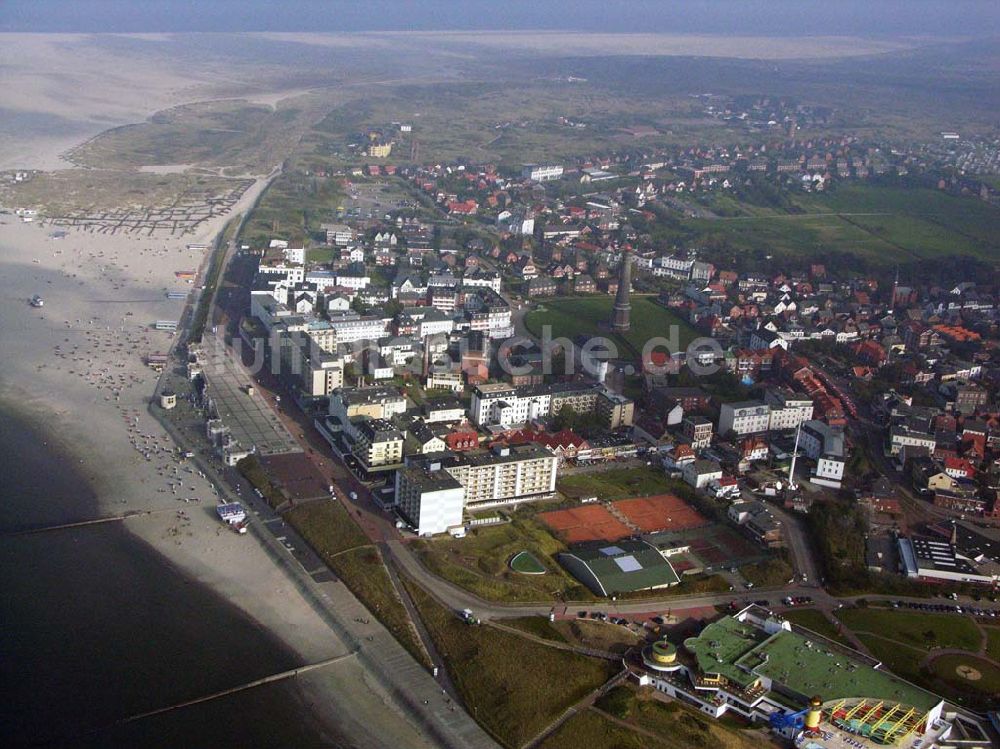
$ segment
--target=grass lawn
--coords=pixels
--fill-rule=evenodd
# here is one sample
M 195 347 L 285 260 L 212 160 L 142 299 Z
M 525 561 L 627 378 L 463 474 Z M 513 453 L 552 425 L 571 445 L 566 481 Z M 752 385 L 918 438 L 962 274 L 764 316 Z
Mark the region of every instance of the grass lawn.
M 549 625 L 567 641 L 573 644 L 597 650 L 618 653 L 624 652 L 627 648 L 641 643 L 643 638 L 626 628 L 621 626 L 597 620 L 559 620 Z
M 740 567 L 740 574 L 757 587 L 771 587 L 785 585 L 789 579 L 793 577 L 794 573 L 791 566 L 784 559 L 776 558 L 753 564 Z
M 256 455 L 251 455 L 237 462 L 237 470 L 257 489 L 268 504 L 274 509 L 286 502 L 287 498 L 271 481 Z
M 607 747 L 615 749 L 670 749 L 676 745 L 668 741 L 667 737 L 653 738 L 644 733 L 640 733 L 618 723 L 598 711 L 590 709 L 579 713 L 571 717 L 539 745 L 537 749 L 581 749 L 581 747 Z
M 619 719 L 637 726 L 662 738 L 667 746 L 688 749 L 750 749 L 760 742 L 756 739 L 727 728 L 678 702 L 664 702 L 653 698 L 651 693 L 634 689 L 628 686 L 617 686 L 597 701 L 596 707 Z
M 780 208 L 754 206 L 744 201 L 728 199 L 716 207 L 727 217 L 717 219 L 681 218 L 680 236 L 693 244 L 710 236 L 715 241 L 725 240 L 733 249 L 766 249 L 792 254 L 846 251 L 878 263 L 961 254 L 988 259 L 995 256 L 1000 245 L 995 234 L 1000 221 L 1000 210 L 973 197 L 963 198 L 951 196 L 935 190 L 884 185 L 841 184 L 830 192 L 822 194 L 791 194 L 790 199 L 802 213 L 790 213 Z
M 933 257 L 940 254 L 968 254 L 988 258 L 994 256 L 1000 246 L 996 238 L 1000 210 L 973 197 L 955 197 L 936 190 L 873 185 L 845 185 L 827 194 L 799 198 L 798 202 L 809 210 L 828 210 L 840 213 L 885 213 L 889 216 L 848 216 L 851 222 L 875 235 L 920 257 Z
M 981 636 L 975 624 L 966 617 L 949 614 L 932 614 L 898 610 L 882 610 L 867 608 L 845 609 L 838 610 L 835 616 L 853 631 L 875 633 L 908 646 L 924 650 L 934 647 L 945 647 L 976 651 L 981 643 Z
M 420 587 L 407 580 L 406 584 L 423 621 L 440 652 L 470 714 L 506 747 L 519 747 L 536 735 L 569 707 L 584 698 L 613 674 L 615 668 L 607 662 L 548 647 L 519 636 L 488 627 L 466 624 L 431 597 Z
M 607 747 L 615 749 L 669 749 L 676 745 L 669 742 L 667 737 L 655 738 L 633 730 L 614 721 L 600 712 L 591 709 L 579 713 L 571 717 L 539 745 L 537 749 L 581 749 L 581 747 Z
M 512 522 L 503 525 L 473 529 L 463 540 L 445 539 L 419 542 L 413 546 L 423 563 L 431 572 L 488 600 L 525 602 L 551 600 L 558 596 L 573 600 L 591 600 L 593 595 L 564 571 L 554 560 L 554 555 L 566 547 L 532 518 L 516 517 Z M 527 549 L 547 569 L 544 575 L 524 575 L 511 570 L 509 560 L 516 554 Z
M 848 640 L 838 633 L 836 626 L 819 610 L 811 608 L 787 610 L 780 615 L 792 623 L 808 629 L 830 639 L 841 643 L 849 647 L 853 646 Z
M 676 340 L 678 348 L 683 349 L 697 336 L 694 329 L 674 313 L 655 303 L 652 298 L 632 296 L 631 329 L 625 334 L 613 334 L 609 331 L 601 330 L 600 326 L 609 319 L 614 300 L 611 296 L 602 295 L 591 297 L 569 298 L 546 300 L 537 308 L 529 312 L 525 318 L 525 323 L 530 332 L 539 338 L 543 337 L 543 325 L 551 326 L 550 339 L 564 337 L 572 340 L 577 336 L 603 336 L 616 345 L 620 357 L 638 356 L 648 340 L 658 337 L 671 339 L 671 326 L 676 326 Z
M 858 633 L 857 636 L 875 658 L 879 659 L 889 671 L 902 678 L 921 685 L 924 680 L 919 668 L 919 664 L 926 655 L 926 650 L 901 645 L 894 641 L 870 634 Z
M 1000 695 L 1000 667 L 993 663 L 982 658 L 957 654 L 947 654 L 935 659 L 930 666 L 934 679 L 941 681 L 952 691 L 974 698 L 979 695 L 984 695 L 993 699 L 992 705 L 982 704 L 996 709 L 998 700 L 996 695 Z
M 676 493 L 678 482 L 666 477 L 662 470 L 646 466 L 636 469 L 613 469 L 604 471 L 562 475 L 557 480 L 557 489 L 569 497 L 596 496 L 601 500 L 611 500 L 632 497 L 671 493 Z
M 329 265 L 335 257 L 339 257 L 340 253 L 339 248 L 320 246 L 307 249 L 305 254 L 306 262 L 311 263 Z
M 370 541 L 340 502 L 335 500 L 321 500 L 297 506 L 284 513 L 283 518 L 307 538 L 316 551 L 326 561 L 334 555 L 349 549 L 368 545 Z
M 555 642 L 565 643 L 569 641 L 563 636 L 547 618 L 542 616 L 528 616 L 501 620 L 501 624 L 521 630 L 537 637 Z
M 372 546 L 348 550 L 327 561 L 330 567 L 361 602 L 419 662 L 428 667 L 432 665 L 420 641 L 413 624 L 390 578 L 380 553 Z
M 1000 663 L 1000 627 L 986 627 L 987 639 L 987 655 L 994 660 Z
M 284 518 L 296 529 L 359 600 L 397 639 L 418 661 L 429 666 L 429 659 L 422 646 L 407 612 L 393 585 L 379 553 L 338 501 L 324 500 L 301 505 L 285 513 Z

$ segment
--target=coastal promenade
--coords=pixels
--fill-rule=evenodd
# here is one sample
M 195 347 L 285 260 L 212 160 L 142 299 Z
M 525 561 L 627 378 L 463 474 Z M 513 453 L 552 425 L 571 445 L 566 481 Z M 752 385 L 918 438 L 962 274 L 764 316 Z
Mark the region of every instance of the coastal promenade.
M 255 493 L 236 471 L 226 468 L 205 449 L 204 439 L 196 430 L 182 429 L 170 418 L 152 406 L 151 411 L 180 448 L 194 452 L 196 463 L 227 500 L 243 502 L 251 511 L 249 527 L 252 535 L 300 596 L 327 625 L 333 638 L 356 656 L 349 660 L 336 660 L 326 667 L 296 676 L 307 691 L 315 691 L 320 700 L 324 691 L 332 687 L 343 694 L 343 685 L 356 678 L 395 706 L 404 718 L 414 724 L 414 743 L 399 746 L 423 746 L 425 737 L 436 747 L 493 749 L 497 745 L 470 716 L 448 696 L 443 683 L 434 679 L 362 605 L 341 581 L 329 572 L 303 539 Z M 219 352 L 229 351 L 222 340 L 224 325 L 220 325 L 216 334 L 205 332 Z M 370 735 L 380 722 L 371 714 L 357 727 Z M 216 323 L 225 321 L 213 300 L 209 319 Z M 229 261 L 235 248 L 234 242 L 221 250 Z M 231 357 L 226 366 L 242 371 L 242 364 Z M 338 722 L 352 722 L 348 716 L 339 716 Z M 288 445 L 294 450 L 302 449 L 295 445 Z

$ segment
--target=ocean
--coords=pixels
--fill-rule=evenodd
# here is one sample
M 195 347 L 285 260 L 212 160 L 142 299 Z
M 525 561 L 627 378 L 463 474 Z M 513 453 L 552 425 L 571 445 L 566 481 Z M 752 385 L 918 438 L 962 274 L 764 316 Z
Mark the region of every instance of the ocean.
M 344 742 L 311 716 L 309 707 L 293 681 L 270 684 L 211 701 L 126 723 L 125 718 L 233 687 L 301 664 L 295 654 L 232 605 L 175 569 L 158 553 L 115 523 L 13 536 L 23 528 L 97 517 L 96 498 L 70 460 L 45 443 L 45 437 L 13 414 L 0 413 L 0 741 L 3 746 L 256 747 L 344 746 Z

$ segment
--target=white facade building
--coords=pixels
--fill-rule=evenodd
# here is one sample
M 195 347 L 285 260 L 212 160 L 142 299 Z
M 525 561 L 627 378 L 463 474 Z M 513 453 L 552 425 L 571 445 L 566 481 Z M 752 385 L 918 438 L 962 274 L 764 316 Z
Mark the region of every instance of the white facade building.
M 770 425 L 770 407 L 762 401 L 755 400 L 732 403 L 724 403 L 720 408 L 718 434 L 725 435 L 731 433 L 741 436 L 766 432 Z
M 522 177 L 534 181 L 541 182 L 557 180 L 563 176 L 564 168 L 560 165 L 551 165 L 525 164 L 522 168 Z
M 770 407 L 769 422 L 769 430 L 787 430 L 797 428 L 799 424 L 813 418 L 814 406 L 812 399 L 786 390 L 770 390 L 766 393 L 765 400 Z
M 550 413 L 551 397 L 546 393 L 537 393 L 523 394 L 515 386 L 500 383 L 479 385 L 473 389 L 470 411 L 472 421 L 478 426 L 500 425 L 508 427 L 546 416 Z
M 397 471 L 395 478 L 395 497 L 398 510 L 410 523 L 418 535 L 430 535 L 442 533 L 462 524 L 465 499 L 465 488 L 437 463 L 436 467 L 407 466 Z
M 816 420 L 803 422 L 800 433 L 799 446 L 808 457 L 816 461 L 816 468 L 811 480 L 815 483 L 833 488 L 840 488 L 846 464 L 844 433 L 842 427 L 832 427 L 824 422 Z

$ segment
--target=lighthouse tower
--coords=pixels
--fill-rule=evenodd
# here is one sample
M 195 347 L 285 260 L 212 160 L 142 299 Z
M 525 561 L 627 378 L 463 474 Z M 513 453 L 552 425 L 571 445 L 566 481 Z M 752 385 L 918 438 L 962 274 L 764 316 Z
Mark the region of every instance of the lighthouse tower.
M 628 331 L 630 327 L 630 286 L 632 254 L 627 248 L 622 254 L 622 258 L 619 270 L 619 281 L 610 323 L 613 331 L 620 332 Z

